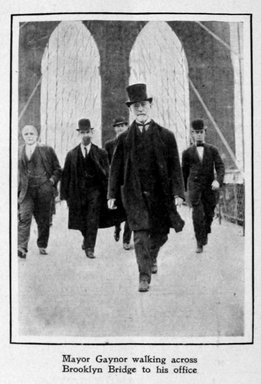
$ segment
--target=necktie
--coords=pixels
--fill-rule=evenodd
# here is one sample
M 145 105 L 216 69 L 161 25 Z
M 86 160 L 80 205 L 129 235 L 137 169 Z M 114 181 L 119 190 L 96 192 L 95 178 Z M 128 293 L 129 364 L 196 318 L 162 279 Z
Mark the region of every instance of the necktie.
M 147 128 L 150 124 L 150 122 L 148 122 L 144 124 L 140 123 L 136 123 L 138 127 L 142 127 L 141 133 L 143 134 L 141 135 L 144 135 L 146 131 L 146 126 Z
M 197 143 L 196 146 L 199 147 L 204 147 L 204 143 Z
M 88 154 L 87 149 L 88 148 L 84 146 L 84 158 L 86 159 Z

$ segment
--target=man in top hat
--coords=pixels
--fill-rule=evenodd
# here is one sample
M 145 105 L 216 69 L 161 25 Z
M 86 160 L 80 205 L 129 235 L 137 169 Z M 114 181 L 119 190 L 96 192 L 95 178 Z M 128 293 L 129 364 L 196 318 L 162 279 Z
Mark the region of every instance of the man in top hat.
M 84 118 L 79 120 L 77 129 L 81 142 L 73 149 L 69 151 L 66 157 L 61 182 L 61 200 L 66 200 L 69 208 L 69 221 L 68 225 L 69 229 L 73 229 L 80 230 L 83 236 L 83 243 L 82 247 L 85 251 L 86 256 L 91 259 L 95 258 L 94 252 L 95 248 L 97 233 L 100 223 L 100 218 L 103 199 L 106 203 L 106 195 L 109 167 L 107 154 L 105 150 L 101 149 L 96 145 L 92 143 L 93 129 L 89 119 Z
M 203 248 L 207 243 L 208 239 L 208 235 L 211 231 L 211 225 L 213 220 L 215 207 L 217 202 L 218 191 L 223 182 L 225 169 L 224 164 L 220 156 L 217 148 L 212 145 L 205 143 L 206 130 L 202 119 L 192 120 L 192 136 L 194 140 L 194 144 L 184 151 L 182 157 L 182 166 L 185 188 L 188 192 L 188 197 L 189 201 L 192 206 L 192 216 L 195 235 L 197 242 L 196 253 L 203 253 Z M 214 169 L 216 172 L 216 177 L 214 174 Z
M 38 236 L 37 243 L 40 254 L 44 255 L 48 254 L 46 250 L 48 243 L 50 231 L 51 218 L 53 213 L 53 207 L 54 199 L 57 194 L 57 184 L 61 176 L 62 171 L 58 160 L 53 148 L 45 145 L 41 145 L 38 141 L 38 130 L 32 125 L 25 125 L 22 130 L 22 136 L 25 144 L 19 148 L 18 157 L 18 256 L 25 259 L 28 248 L 32 218 L 34 215 L 38 229 Z
M 157 124 L 151 117 L 152 97 L 147 97 L 146 84 L 134 84 L 127 87 L 129 99 L 126 103 L 135 117 L 135 119 L 126 132 L 122 133 L 118 138 L 111 165 L 108 192 L 108 207 L 114 210 L 117 195 L 121 192 L 122 200 L 130 227 L 134 234 L 134 245 L 139 273 L 139 292 L 146 292 L 150 289 L 151 273 L 157 273 L 157 258 L 160 248 L 167 240 L 170 227 L 175 226 L 177 231 L 181 230 L 184 223 L 176 211 L 176 205 L 181 205 L 184 198 L 183 181 L 176 141 L 173 133 Z
M 111 163 L 112 158 L 117 141 L 119 135 L 128 129 L 128 120 L 121 116 L 116 118 L 115 118 L 113 122 L 113 126 L 115 133 L 115 137 L 112 139 L 105 142 L 105 149 L 108 153 L 109 163 Z M 131 231 L 129 227 L 128 221 L 126 220 L 125 222 L 123 236 L 123 247 L 126 251 L 131 249 L 130 243 L 131 235 Z M 119 241 L 120 237 L 121 225 L 119 222 L 115 227 L 114 236 L 115 241 Z

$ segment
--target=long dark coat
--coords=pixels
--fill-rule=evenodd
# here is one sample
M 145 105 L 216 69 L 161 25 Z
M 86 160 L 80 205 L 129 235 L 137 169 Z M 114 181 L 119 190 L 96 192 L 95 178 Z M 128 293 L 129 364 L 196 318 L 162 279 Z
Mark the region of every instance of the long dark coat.
M 182 159 L 182 166 L 185 188 L 189 193 L 189 199 L 192 206 L 198 204 L 204 194 L 204 199 L 206 199 L 210 206 L 215 206 L 217 201 L 217 192 L 212 190 L 211 184 L 215 178 L 216 178 L 220 185 L 221 186 L 223 182 L 225 170 L 223 162 L 216 147 L 212 145 L 204 143 L 204 152 L 202 162 L 200 159 L 195 145 L 193 145 L 183 152 Z M 216 177 L 213 172 L 216 171 Z
M 105 142 L 105 146 L 104 147 L 108 155 L 109 163 L 110 165 L 112 160 L 113 155 L 116 145 L 117 142 L 117 138 L 116 137 L 112 139 Z
M 116 198 L 120 190 L 120 192 L 131 230 L 161 230 L 162 226 L 169 228 L 174 227 L 176 231 L 180 231 L 184 224 L 177 212 L 174 203 L 174 196 L 179 196 L 184 198 L 184 192 L 183 181 L 176 141 L 173 133 L 152 121 L 149 128 L 155 157 L 155 161 L 157 169 L 159 187 L 161 196 L 158 201 L 157 218 L 157 222 L 152 225 L 153 213 L 148 210 L 148 206 L 141 188 L 138 171 L 137 159 L 135 155 L 135 150 L 136 146 L 135 141 L 137 128 L 135 120 L 126 132 L 121 134 L 118 138 L 112 161 L 109 180 L 108 198 Z
M 58 195 L 57 194 L 57 184 L 61 176 L 62 170 L 60 166 L 59 161 L 57 157 L 53 148 L 42 144 L 37 144 L 42 161 L 48 178 L 52 178 L 54 183 L 53 188 L 54 196 Z M 25 196 L 28 189 L 28 184 L 29 180 L 27 171 L 25 153 L 25 145 L 22 145 L 18 151 L 18 201 L 19 205 L 23 201 Z
M 61 200 L 66 200 L 69 208 L 68 228 L 70 229 L 83 230 L 85 225 L 84 217 L 82 215 L 82 210 L 81 197 L 79 185 L 79 177 L 78 159 L 81 154 L 81 149 L 80 144 L 67 153 L 61 181 L 61 190 L 60 192 Z M 93 144 L 91 146 L 90 155 L 95 165 L 97 174 L 100 182 L 102 204 L 99 227 L 102 228 L 114 226 L 115 222 L 124 221 L 119 219 L 119 212 L 112 211 L 107 208 L 107 203 L 106 194 L 108 182 L 109 165 L 106 151 Z

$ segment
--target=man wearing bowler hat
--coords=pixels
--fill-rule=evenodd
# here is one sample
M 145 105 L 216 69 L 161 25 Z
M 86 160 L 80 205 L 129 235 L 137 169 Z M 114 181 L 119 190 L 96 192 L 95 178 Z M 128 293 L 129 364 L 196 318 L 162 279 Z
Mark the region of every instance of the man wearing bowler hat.
M 112 158 L 116 145 L 118 137 L 120 134 L 127 130 L 128 126 L 128 120 L 125 118 L 121 116 L 118 117 L 113 120 L 113 126 L 115 133 L 115 137 L 112 139 L 105 142 L 105 149 L 108 153 L 109 163 L 111 163 Z M 126 251 L 131 249 L 130 243 L 131 235 L 131 231 L 129 227 L 128 221 L 126 220 L 125 222 L 123 234 L 123 247 Z M 116 225 L 115 226 L 114 237 L 115 241 L 119 241 L 120 237 L 121 228 L 121 224 L 120 223 Z
M 110 172 L 108 194 L 108 205 L 109 209 L 115 209 L 115 200 L 120 190 L 130 228 L 134 231 L 134 245 L 139 273 L 139 292 L 146 292 L 150 289 L 151 273 L 157 273 L 157 258 L 160 247 L 167 241 L 170 226 L 174 227 L 176 231 L 181 231 L 184 223 L 176 211 L 176 205 L 181 205 L 184 198 L 183 181 L 176 141 L 172 132 L 162 127 L 151 119 L 152 98 L 147 96 L 146 85 L 138 83 L 126 87 L 129 99 L 126 103 L 135 117 L 135 119 L 126 132 L 119 136 L 113 157 Z
M 79 120 L 77 130 L 81 139 L 81 143 L 73 149 L 69 151 L 66 157 L 61 182 L 61 199 L 67 201 L 69 212 L 69 221 L 68 225 L 69 229 L 73 229 L 80 230 L 83 236 L 83 248 L 87 257 L 91 259 L 96 258 L 94 253 L 98 228 L 100 227 L 100 218 L 103 207 L 103 200 L 106 204 L 106 194 L 109 168 L 107 152 L 92 143 L 93 129 L 89 119 L 84 118 Z
M 215 207 L 217 202 L 218 191 L 223 182 L 225 169 L 224 164 L 220 156 L 217 148 L 212 145 L 205 143 L 205 138 L 206 130 L 202 119 L 192 120 L 192 136 L 194 140 L 194 144 L 184 151 L 182 157 L 182 166 L 185 188 L 188 192 L 188 197 L 189 201 L 192 206 L 192 216 L 195 235 L 197 243 L 196 253 L 203 253 L 203 248 L 207 243 L 208 239 L 208 235 L 211 231 L 211 225 L 213 220 Z M 215 177 L 214 170 L 216 174 Z

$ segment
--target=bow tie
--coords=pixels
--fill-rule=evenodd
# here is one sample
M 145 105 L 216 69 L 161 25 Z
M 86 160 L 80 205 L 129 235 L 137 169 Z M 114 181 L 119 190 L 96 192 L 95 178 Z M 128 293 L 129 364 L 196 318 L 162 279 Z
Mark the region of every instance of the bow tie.
M 197 143 L 196 146 L 199 147 L 204 147 L 204 143 Z

